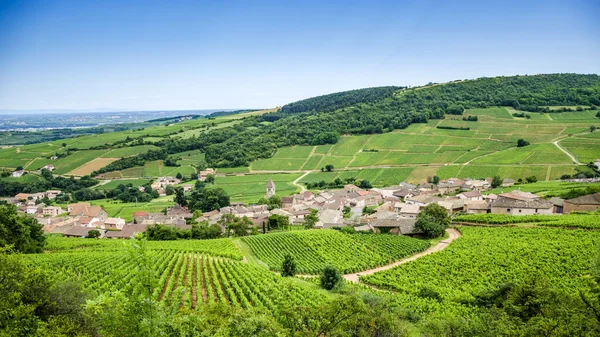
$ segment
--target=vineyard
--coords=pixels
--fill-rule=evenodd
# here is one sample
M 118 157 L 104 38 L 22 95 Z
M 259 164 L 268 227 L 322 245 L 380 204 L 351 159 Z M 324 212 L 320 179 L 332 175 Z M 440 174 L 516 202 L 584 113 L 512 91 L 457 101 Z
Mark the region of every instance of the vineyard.
M 199 240 L 173 241 L 148 241 L 148 248 L 154 250 L 177 250 L 187 252 L 191 252 L 229 258 L 236 260 L 241 260 L 242 256 L 239 250 L 230 239 L 225 239 Z M 49 252 L 58 252 L 77 251 L 83 249 L 87 251 L 124 251 L 129 245 L 129 241 L 115 240 L 92 240 L 81 238 L 66 238 L 59 236 L 48 236 L 45 250 Z
M 538 226 L 557 227 L 592 229 L 600 229 L 600 213 L 573 213 L 566 215 L 537 215 L 515 216 L 499 214 L 475 214 L 461 215 L 454 217 L 453 221 L 457 223 L 471 223 L 501 225 L 530 223 Z
M 347 235 L 334 230 L 321 230 L 317 231 L 303 231 L 269 234 L 243 238 L 242 240 L 249 245 L 253 253 L 272 270 L 280 271 L 285 254 L 292 254 L 297 264 L 298 272 L 302 274 L 315 274 L 320 272 L 325 265 L 333 265 L 345 273 L 356 272 L 390 263 L 401 258 L 424 250 L 429 247 L 429 242 L 402 236 L 371 234 L 363 234 Z
M 279 277 L 266 269 L 241 262 L 194 252 L 172 249 L 150 251 L 153 271 L 158 285 L 151 296 L 156 300 L 162 301 L 167 307 L 178 310 L 189 309 L 197 310 L 202 306 L 214 303 L 222 303 L 241 308 L 262 307 L 275 313 L 281 305 L 314 305 L 324 298 L 323 294 L 315 291 L 293 279 Z M 72 252 L 34 255 L 28 256 L 31 262 L 53 272 L 55 277 L 65 280 L 73 280 L 81 284 L 91 293 L 97 295 L 117 290 L 127 294 L 140 293 L 142 284 L 134 281 L 136 264 L 126 252 L 95 252 Z
M 405 295 L 416 296 L 425 289 L 431 289 L 439 294 L 445 303 L 449 301 L 463 303 L 473 300 L 475 294 L 494 289 L 508 282 L 518 282 L 534 278 L 547 280 L 548 284 L 555 289 L 573 293 L 585 286 L 589 277 L 591 262 L 598 252 L 595 247 L 600 241 L 600 232 L 592 231 L 545 228 L 499 227 L 495 228 L 477 227 L 460 227 L 463 236 L 442 252 L 426 256 L 393 269 L 362 277 L 362 281 L 378 287 L 390 289 Z

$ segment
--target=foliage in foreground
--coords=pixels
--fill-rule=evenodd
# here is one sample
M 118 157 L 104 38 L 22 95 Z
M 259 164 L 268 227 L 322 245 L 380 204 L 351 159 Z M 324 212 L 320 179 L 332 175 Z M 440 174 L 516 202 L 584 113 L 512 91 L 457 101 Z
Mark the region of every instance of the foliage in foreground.
M 42 230 L 43 226 L 38 223 L 35 219 L 16 212 L 16 206 L 12 205 L 0 205 L 0 248 L 10 246 L 14 251 L 24 253 L 41 253 L 45 243 L 45 237 Z

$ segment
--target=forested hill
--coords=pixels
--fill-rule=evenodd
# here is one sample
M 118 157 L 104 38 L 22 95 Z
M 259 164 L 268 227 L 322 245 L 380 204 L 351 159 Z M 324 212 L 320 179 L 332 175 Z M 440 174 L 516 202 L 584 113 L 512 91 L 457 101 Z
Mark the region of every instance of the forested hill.
M 321 112 L 329 112 L 359 103 L 371 103 L 391 96 L 394 92 L 404 88 L 395 86 L 387 86 L 383 87 L 378 87 L 359 89 L 335 93 L 314 97 L 287 104 L 281 108 L 281 113 L 292 113 L 316 111 Z
M 393 99 L 393 105 L 404 106 L 410 106 L 422 111 L 433 111 L 439 109 L 447 113 L 449 107 L 453 105 L 468 108 L 485 108 L 491 106 L 510 106 L 516 109 L 535 112 L 543 110 L 545 106 L 600 105 L 600 76 L 594 74 L 590 75 L 568 74 L 545 74 L 539 75 L 484 78 L 453 82 L 441 85 L 426 86 L 396 93 Z
M 465 108 L 496 106 L 508 106 L 527 111 L 545 111 L 547 105 L 581 105 L 594 107 L 600 104 L 600 79 L 598 75 L 552 74 L 544 75 L 483 78 L 401 90 L 397 87 L 372 88 L 316 97 L 284 106 L 280 111 L 246 118 L 235 126 L 218 129 L 187 139 L 168 139 L 154 144 L 165 151 L 161 156 L 197 149 L 205 152 L 207 164 L 213 167 L 229 167 L 246 166 L 256 159 L 271 157 L 277 149 L 284 146 L 334 144 L 343 134 L 368 134 L 389 132 L 407 127 L 412 123 L 423 123 L 431 119 L 443 119 L 445 114 L 462 114 Z M 112 163 L 108 170 L 122 169 L 131 165 L 142 165 L 145 159 L 130 157 Z

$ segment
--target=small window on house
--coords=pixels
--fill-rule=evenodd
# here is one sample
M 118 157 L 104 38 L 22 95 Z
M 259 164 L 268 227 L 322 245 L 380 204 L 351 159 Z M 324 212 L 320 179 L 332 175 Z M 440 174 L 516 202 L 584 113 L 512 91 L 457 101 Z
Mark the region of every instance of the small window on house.
M 512 210 L 509 208 L 507 208 L 507 212 L 510 212 Z
M 538 213 L 538 209 L 535 209 L 535 213 Z

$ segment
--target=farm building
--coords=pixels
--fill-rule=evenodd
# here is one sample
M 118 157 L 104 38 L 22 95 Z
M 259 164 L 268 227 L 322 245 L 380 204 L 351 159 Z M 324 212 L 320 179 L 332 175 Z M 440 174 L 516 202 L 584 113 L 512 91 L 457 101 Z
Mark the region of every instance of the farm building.
M 585 195 L 577 198 L 566 200 L 564 201 L 563 212 L 568 213 L 575 211 L 594 211 L 600 208 L 600 193 L 594 193 L 596 194 Z
M 497 200 L 493 201 L 491 205 L 491 213 L 497 214 L 518 215 L 549 214 L 552 214 L 554 206 L 551 202 L 545 200 L 534 194 L 527 192 L 513 191 L 508 193 L 500 194 Z

